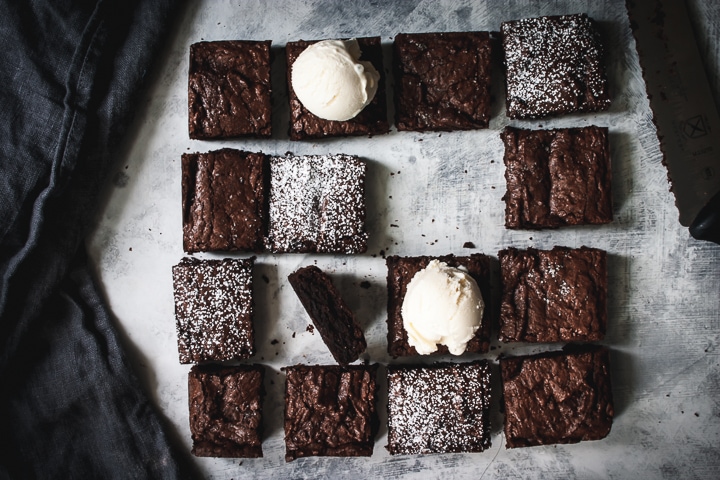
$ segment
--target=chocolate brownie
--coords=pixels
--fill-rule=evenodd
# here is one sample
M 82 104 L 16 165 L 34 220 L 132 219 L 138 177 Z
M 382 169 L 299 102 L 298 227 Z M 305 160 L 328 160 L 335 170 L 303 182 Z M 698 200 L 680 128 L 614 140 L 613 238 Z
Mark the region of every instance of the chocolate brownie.
M 205 361 L 220 361 L 241 358 L 248 358 L 254 354 L 253 299 L 252 277 L 254 261 L 254 257 L 245 259 L 201 260 L 193 258 L 184 258 L 172 268 L 179 357 L 181 363 L 195 363 Z
M 206 153 L 182 154 L 183 248 L 188 253 L 207 251 L 262 251 L 267 227 L 268 160 L 264 154 L 246 152 L 227 148 Z
M 358 325 L 353 314 L 343 300 L 329 277 L 316 266 L 311 265 L 299 269 L 288 276 L 288 280 L 334 358 L 340 365 L 346 365 L 358 359 L 359 355 L 365 351 L 367 344 L 362 330 Z
M 365 230 L 365 163 L 354 156 L 340 154 L 336 155 L 320 155 L 294 156 L 289 154 L 285 156 L 272 157 L 270 161 L 270 173 L 271 181 L 269 207 L 269 232 L 266 245 L 273 253 L 293 252 L 300 253 L 310 252 L 355 254 L 365 252 L 367 248 L 367 234 Z
M 261 432 L 264 367 L 260 365 L 234 366 L 206 365 L 191 367 L 188 385 L 189 394 L 190 428 L 193 442 L 192 453 L 199 457 L 262 457 Z
M 300 41 L 288 42 L 286 47 L 287 67 L 287 77 L 290 108 L 290 124 L 289 135 L 292 140 L 300 140 L 327 137 L 373 135 L 389 133 L 389 124 L 387 118 L 387 105 L 385 79 L 382 51 L 380 37 L 356 38 L 361 50 L 360 61 L 367 61 L 372 64 L 380 75 L 377 92 L 371 102 L 355 117 L 346 121 L 335 121 L 322 119 L 309 112 L 298 99 L 291 84 L 292 65 L 300 54 L 309 46 L 318 41 Z
M 395 68 L 395 88 L 396 126 L 399 131 L 443 131 L 488 128 L 490 115 L 491 51 L 490 35 L 486 32 L 454 32 L 450 33 L 399 34 L 394 38 Z
M 197 43 L 190 45 L 189 84 L 189 136 L 193 139 L 212 139 L 245 136 L 267 137 L 271 136 L 271 82 L 270 41 L 214 41 Z
M 608 142 L 608 128 L 590 126 L 582 128 L 543 130 L 530 130 L 506 127 L 501 134 L 505 147 L 504 161 L 506 168 L 505 174 L 507 189 L 504 199 L 506 203 L 505 224 L 507 228 L 526 228 L 531 229 L 554 228 L 567 225 L 606 224 L 612 222 L 611 166 Z
M 504 428 L 507 448 L 564 443 L 575 443 L 585 440 L 596 440 L 606 437 L 610 431 L 614 414 L 610 378 L 608 348 L 600 346 L 586 346 L 579 349 L 500 359 L 505 417 Z
M 463 452 L 481 452 L 491 446 L 490 436 L 489 413 L 491 397 L 490 368 L 486 359 L 469 363 L 440 363 L 429 366 L 388 366 L 388 450 L 392 455 L 405 454 L 421 454 Z
M 297 458 L 311 456 L 371 456 L 379 422 L 376 409 L 376 378 L 377 365 L 327 366 L 311 366 L 297 365 L 285 368 L 287 373 L 285 395 L 285 428 L 286 461 L 291 461 Z
M 507 342 L 580 342 L 602 340 L 606 332 L 607 318 L 607 255 L 605 251 L 586 247 L 576 249 L 556 247 L 548 251 L 531 248 L 524 250 L 509 248 L 499 252 L 502 291 L 501 298 L 499 340 Z
M 386 260 L 388 272 L 387 278 L 388 298 L 388 353 L 394 357 L 418 355 L 416 349 L 408 344 L 408 335 L 403 325 L 402 310 L 402 305 L 408 285 L 417 272 L 425 268 L 431 260 L 436 259 L 452 267 L 466 269 L 469 274 L 477 283 L 482 295 L 485 305 L 481 326 L 477 331 L 474 338 L 468 342 L 466 351 L 474 353 L 486 353 L 489 349 L 491 315 L 490 274 L 490 260 L 488 256 L 481 254 L 472 254 L 468 256 L 457 256 L 449 255 L 437 257 L 424 256 L 412 257 L 389 256 Z M 433 354 L 445 354 L 449 351 L 445 345 L 438 345 L 438 350 Z
M 506 71 L 506 107 L 508 117 L 512 119 L 545 117 L 549 115 L 606 110 L 610 104 L 605 71 L 603 47 L 594 21 L 585 14 L 530 18 L 501 23 L 501 29 Z

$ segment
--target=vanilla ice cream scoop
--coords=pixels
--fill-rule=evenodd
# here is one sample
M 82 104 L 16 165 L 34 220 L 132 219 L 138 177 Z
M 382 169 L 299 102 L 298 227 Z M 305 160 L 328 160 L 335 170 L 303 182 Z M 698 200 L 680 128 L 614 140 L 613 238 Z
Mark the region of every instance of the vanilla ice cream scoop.
M 304 107 L 316 116 L 328 120 L 346 121 L 356 116 L 371 102 L 377 91 L 380 75 L 370 62 L 359 62 L 361 52 L 357 39 L 347 40 L 326 40 L 312 44 L 300 54 L 292 65 L 291 74 L 291 82 L 293 90 Z
M 480 326 L 485 305 L 479 287 L 473 278 L 467 273 L 437 260 L 431 260 L 427 267 L 415 274 L 408 285 L 402 306 L 403 325 L 408 335 L 408 343 L 416 349 L 419 354 L 429 354 L 437 351 L 437 344 L 446 345 L 452 354 L 459 355 L 465 351 L 467 344 L 473 337 Z

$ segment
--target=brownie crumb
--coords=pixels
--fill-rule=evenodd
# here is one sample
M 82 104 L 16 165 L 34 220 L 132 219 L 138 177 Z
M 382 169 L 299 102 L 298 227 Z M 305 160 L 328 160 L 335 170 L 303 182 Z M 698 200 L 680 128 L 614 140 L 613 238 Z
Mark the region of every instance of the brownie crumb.
M 270 280 L 268 276 L 264 274 L 261 277 L 263 281 L 267 284 L 269 284 Z
M 279 343 L 279 340 L 275 339 L 273 339 L 270 343 L 272 344 L 270 345 L 275 345 Z
M 312 334 L 314 334 L 314 326 L 311 324 L 310 324 L 306 327 L 306 331 Z
M 360 283 L 360 287 L 364 289 L 368 289 L 372 286 L 371 285 L 369 281 L 363 281 Z
M 468 241 L 463 244 L 463 248 L 471 248 L 469 249 L 475 248 L 475 244 L 472 242 Z

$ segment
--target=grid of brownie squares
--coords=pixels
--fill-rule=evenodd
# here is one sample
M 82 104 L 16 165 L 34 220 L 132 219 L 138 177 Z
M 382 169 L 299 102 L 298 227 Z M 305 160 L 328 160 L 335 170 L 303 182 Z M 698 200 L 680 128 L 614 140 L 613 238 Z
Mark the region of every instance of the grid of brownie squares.
M 508 229 L 532 229 L 553 228 L 570 225 L 605 224 L 612 222 L 611 166 L 608 142 L 608 129 L 604 127 L 590 126 L 589 127 L 545 130 L 532 130 L 506 127 L 501 134 L 505 147 L 504 161 L 507 190 L 504 199 L 506 204 L 505 224 Z
M 506 73 L 506 102 L 507 116 L 512 119 L 538 118 L 547 116 L 577 112 L 593 112 L 607 109 L 610 104 L 603 55 L 603 47 L 594 21 L 585 14 L 540 17 L 503 22 L 501 27 Z
M 499 252 L 502 292 L 499 327 L 499 340 L 506 342 L 586 342 L 603 340 L 607 323 L 607 254 L 603 250 L 585 247 L 573 249 L 565 247 L 556 247 L 550 250 L 508 248 Z
M 183 246 L 187 253 L 209 251 L 263 251 L 267 226 L 267 186 L 269 179 L 267 155 L 226 148 L 215 151 L 182 155 L 182 184 Z
M 388 443 L 387 448 L 391 455 L 408 454 L 425 454 L 463 452 L 480 452 L 491 447 L 489 417 L 491 395 L 489 363 L 485 359 L 467 363 L 441 363 L 425 366 L 388 366 Z
M 218 139 L 245 136 L 268 137 L 272 134 L 271 112 L 271 83 L 270 79 L 271 65 L 271 41 L 252 41 L 231 40 L 225 41 L 201 42 L 191 45 L 190 50 L 188 97 L 189 117 L 189 136 L 193 139 Z
M 408 334 L 403 325 L 402 306 L 408 285 L 417 272 L 425 268 L 431 260 L 436 259 L 452 267 L 466 269 L 468 273 L 477 283 L 485 303 L 485 307 L 481 324 L 474 337 L 467 344 L 466 351 L 473 353 L 485 353 L 489 351 L 491 320 L 490 269 L 490 258 L 482 254 L 472 254 L 468 256 L 459 256 L 449 255 L 436 257 L 422 256 L 412 257 L 390 256 L 386 258 L 387 271 L 388 313 L 387 325 L 388 329 L 388 352 L 393 358 L 400 357 L 418 355 L 416 349 L 408 343 Z M 448 348 L 444 345 L 438 345 L 438 350 L 433 354 L 448 354 Z
M 196 365 L 191 368 L 188 378 L 189 418 L 191 436 L 193 441 L 192 454 L 201 457 L 230 457 L 251 458 L 263 456 L 261 441 L 262 400 L 265 392 L 263 387 L 264 367 L 260 365 L 224 366 L 212 365 Z
M 286 372 L 284 425 L 286 452 L 286 462 L 309 456 L 371 456 L 378 427 L 378 418 L 376 408 L 377 385 L 376 380 L 377 365 L 353 365 L 344 367 L 336 365 L 298 365 L 285 368 Z
M 514 448 L 602 439 L 609 434 L 614 413 L 610 381 L 608 348 L 601 346 L 585 346 L 578 349 L 552 352 L 526 356 L 500 358 L 505 418 L 504 428 L 507 448 Z
M 490 115 L 491 45 L 489 32 L 449 32 L 438 33 L 399 34 L 394 38 L 395 70 L 395 92 L 396 126 L 399 131 L 444 131 L 488 128 Z
M 307 110 L 298 99 L 291 84 L 291 73 L 294 62 L 305 49 L 317 41 L 298 41 L 288 42 L 286 46 L 287 78 L 290 107 L 290 124 L 289 135 L 291 140 L 301 140 L 327 137 L 376 135 L 389 133 L 385 79 L 382 50 L 380 37 L 365 37 L 356 39 L 361 49 L 360 61 L 367 61 L 371 63 L 380 75 L 377 92 L 369 104 L 355 117 L 346 121 L 336 121 L 323 119 L 318 117 Z
M 179 361 L 184 364 L 206 361 L 219 361 L 248 358 L 254 354 L 254 328 L 253 324 L 254 312 L 252 279 L 254 258 L 244 259 L 201 260 L 193 258 L 185 258 L 172 268 Z

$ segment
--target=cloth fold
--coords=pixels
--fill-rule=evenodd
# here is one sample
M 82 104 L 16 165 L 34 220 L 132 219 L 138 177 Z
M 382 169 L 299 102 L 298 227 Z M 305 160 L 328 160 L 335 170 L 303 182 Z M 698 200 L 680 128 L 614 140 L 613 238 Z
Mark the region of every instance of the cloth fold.
M 0 432 L 0 478 L 181 478 L 180 460 L 172 449 L 159 416 L 130 367 L 111 317 L 91 273 L 83 244 L 103 180 L 113 163 L 115 149 L 126 131 L 147 73 L 165 38 L 180 2 L 169 0 L 30 0 L 1 0 L 0 5 Z

